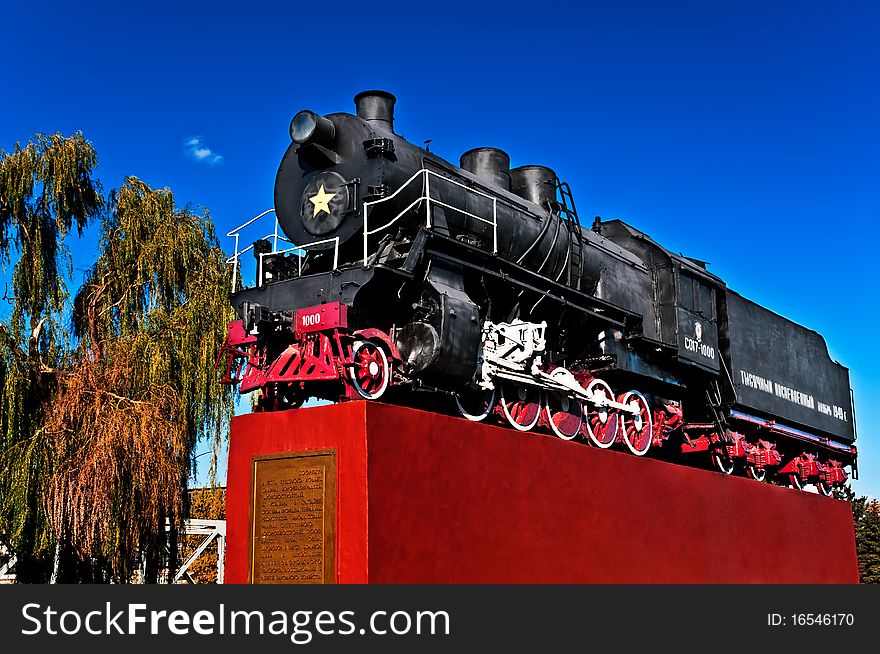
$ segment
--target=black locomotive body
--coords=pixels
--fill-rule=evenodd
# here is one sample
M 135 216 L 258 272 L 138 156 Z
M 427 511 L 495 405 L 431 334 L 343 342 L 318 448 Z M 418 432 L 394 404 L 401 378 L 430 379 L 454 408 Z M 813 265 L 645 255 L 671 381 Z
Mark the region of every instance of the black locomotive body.
M 596 221 L 588 228 L 581 226 L 570 190 L 549 168 L 534 165 L 510 169 L 507 154 L 490 147 L 465 152 L 458 168 L 393 133 L 393 95 L 369 91 L 355 97 L 357 115 L 298 113 L 291 122 L 291 144 L 282 161 L 275 184 L 276 231 L 239 253 L 237 230 L 234 263 L 238 274 L 242 253 L 253 250 L 257 270 L 254 287 L 233 290 L 232 301 L 241 318 L 229 326 L 226 382 L 240 383 L 242 392 L 259 391 L 260 410 L 295 408 L 308 398 L 387 400 L 442 410 L 443 402 L 470 420 L 500 420 L 521 431 L 541 428 L 565 439 L 677 459 L 710 462 L 720 471 L 795 485 L 815 484 L 824 494 L 847 479 L 846 466 L 856 473 L 855 427 L 847 370 L 830 359 L 822 337 L 735 294 L 701 262 L 674 254 L 622 221 Z

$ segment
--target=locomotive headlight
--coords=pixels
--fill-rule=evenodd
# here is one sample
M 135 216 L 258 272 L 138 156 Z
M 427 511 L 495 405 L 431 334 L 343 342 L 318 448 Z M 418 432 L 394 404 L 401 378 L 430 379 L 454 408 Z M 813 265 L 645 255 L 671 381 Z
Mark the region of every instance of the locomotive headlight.
M 335 135 L 335 126 L 331 121 L 309 110 L 304 110 L 297 113 L 292 120 L 290 126 L 290 137 L 293 142 L 300 144 L 314 143 L 327 147 L 331 144 Z
M 305 110 L 297 113 L 291 122 L 290 127 L 290 136 L 292 141 L 299 143 L 306 143 L 313 134 L 317 125 L 316 115 L 312 111 Z

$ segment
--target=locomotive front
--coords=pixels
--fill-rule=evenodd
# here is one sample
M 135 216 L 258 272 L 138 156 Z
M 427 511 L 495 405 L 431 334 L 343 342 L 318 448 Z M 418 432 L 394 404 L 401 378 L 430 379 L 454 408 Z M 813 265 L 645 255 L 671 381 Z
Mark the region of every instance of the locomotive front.
M 418 233 L 428 230 L 434 240 L 445 238 L 477 248 L 479 256 L 510 262 L 521 270 L 592 296 L 605 293 L 643 312 L 646 294 L 631 294 L 631 288 L 649 284 L 648 275 L 636 257 L 609 243 L 595 247 L 600 237 L 582 230 L 572 209 L 557 201 L 558 179 L 553 171 L 540 165 L 510 169 L 508 155 L 494 148 L 480 148 L 464 153 L 459 168 L 398 136 L 394 130 L 394 96 L 384 91 L 366 91 L 355 96 L 356 115 L 337 113 L 321 116 L 307 109 L 296 113 L 290 125 L 291 142 L 278 169 L 274 192 L 277 223 L 290 247 L 282 250 L 263 241 L 253 247 L 259 261 L 256 287 L 235 293 L 233 302 L 243 319 L 243 330 L 255 336 L 285 332 L 284 322 L 294 322 L 298 334 L 315 319 L 315 307 L 340 302 L 330 313 L 346 316 L 347 329 L 371 329 L 388 359 L 400 361 L 399 372 L 413 379 L 451 389 L 471 380 L 477 368 L 482 326 L 486 319 L 548 321 L 559 317 L 550 303 L 540 306 L 546 292 L 533 286 L 512 294 L 507 283 L 502 292 L 491 292 L 483 281 L 477 289 L 469 288 L 480 276 L 463 272 L 460 265 L 428 255 Z M 251 380 L 246 375 L 241 389 L 265 388 L 278 377 L 270 375 Z M 260 344 L 269 360 L 278 356 L 278 346 Z M 601 273 L 619 267 L 599 289 Z M 407 284 L 412 275 L 424 275 L 419 282 Z M 255 360 L 246 374 L 257 376 Z
M 593 287 L 599 282 L 598 266 L 589 267 L 593 260 L 578 261 L 578 269 L 573 271 L 571 249 L 580 238 L 580 228 L 558 220 L 557 179 L 553 171 L 543 166 L 524 166 L 510 170 L 508 155 L 494 148 L 477 148 L 462 155 L 460 168 L 414 145 L 394 132 L 394 95 L 383 91 L 366 91 L 355 96 L 356 115 L 338 113 L 321 116 L 307 109 L 294 115 L 290 128 L 291 141 L 276 176 L 274 199 L 279 225 L 291 242 L 314 251 L 338 251 L 338 264 L 367 263 L 378 261 L 383 239 L 394 238 L 397 253 L 404 251 L 420 227 L 428 227 L 452 237 L 472 243 L 544 275 Z M 312 273 L 320 270 L 318 259 L 313 261 Z
M 406 181 L 404 173 L 421 167 L 413 148 L 404 148 L 393 132 L 394 95 L 381 91 L 368 91 L 355 96 L 357 115 L 343 113 L 331 114 L 325 117 L 308 110 L 299 111 L 290 124 L 291 143 L 282 159 L 275 182 L 274 201 L 279 225 L 291 242 L 314 251 L 338 249 L 342 262 L 354 262 L 360 250 L 357 236 L 362 233 L 362 204 L 387 196 L 389 188 L 398 188 Z M 418 196 L 418 189 L 414 185 L 402 191 L 401 200 L 411 200 Z M 375 220 L 381 219 L 381 209 Z

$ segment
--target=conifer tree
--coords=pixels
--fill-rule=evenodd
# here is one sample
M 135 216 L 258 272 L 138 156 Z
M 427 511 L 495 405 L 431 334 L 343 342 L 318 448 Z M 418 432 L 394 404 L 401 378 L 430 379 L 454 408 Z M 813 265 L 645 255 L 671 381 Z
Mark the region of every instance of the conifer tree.
M 880 583 L 880 502 L 875 499 L 869 501 L 864 496 L 853 503 L 856 525 L 856 541 L 860 577 L 861 583 L 872 584 Z

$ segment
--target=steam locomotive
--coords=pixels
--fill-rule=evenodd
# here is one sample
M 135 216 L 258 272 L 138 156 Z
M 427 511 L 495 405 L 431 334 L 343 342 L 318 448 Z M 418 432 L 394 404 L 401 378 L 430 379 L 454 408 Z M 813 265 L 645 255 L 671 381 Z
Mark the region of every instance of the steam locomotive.
M 228 234 L 235 238 L 234 280 L 251 252 L 256 275 L 253 287 L 234 286 L 230 299 L 240 319 L 231 323 L 224 350 L 225 382 L 239 385 L 242 393 L 258 391 L 257 411 L 294 409 L 310 396 L 332 400 L 379 400 L 452 411 L 471 421 L 494 420 L 520 431 L 541 430 L 567 440 L 665 458 L 802 489 L 809 484 L 827 495 L 857 472 L 855 419 L 847 369 L 830 359 L 823 337 L 735 293 L 701 261 L 672 253 L 638 229 L 617 219 L 581 225 L 570 188 L 549 167 L 533 165 L 511 168 L 508 154 L 492 147 L 465 151 L 457 167 L 394 133 L 394 95 L 369 90 L 355 96 L 356 114 L 299 111 L 290 124 L 291 141 L 278 169 L 272 209 Z M 275 231 L 240 250 L 242 234 L 274 211 Z

